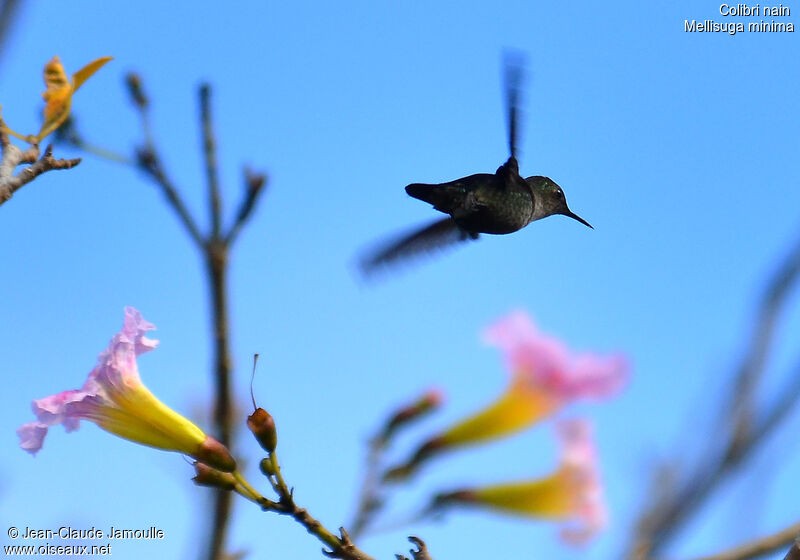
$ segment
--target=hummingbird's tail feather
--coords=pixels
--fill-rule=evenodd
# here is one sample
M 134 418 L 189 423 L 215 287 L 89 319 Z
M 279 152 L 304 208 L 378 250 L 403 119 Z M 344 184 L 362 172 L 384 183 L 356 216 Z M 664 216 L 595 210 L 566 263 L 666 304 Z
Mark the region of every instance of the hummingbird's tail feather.
M 459 227 L 453 219 L 449 217 L 437 221 L 425 227 L 388 242 L 365 255 L 359 263 L 363 276 L 368 277 L 384 268 L 407 261 L 416 257 L 449 247 L 459 242 L 478 238 L 478 234 L 466 231 Z
M 421 184 L 419 183 L 407 185 L 405 189 L 408 195 L 419 200 L 429 203 L 436 209 L 442 212 L 450 214 L 463 206 L 468 184 L 467 181 L 473 177 L 469 177 L 462 180 L 439 184 Z
M 430 184 L 414 183 L 404 187 L 408 195 L 419 200 L 426 202 L 434 206 L 443 206 L 445 201 L 444 198 L 446 195 L 446 190 L 443 185 L 435 184 Z
M 433 192 L 433 187 L 437 185 L 427 184 L 415 183 L 409 185 L 405 187 L 407 194 L 417 199 L 429 202 L 428 198 L 431 192 Z

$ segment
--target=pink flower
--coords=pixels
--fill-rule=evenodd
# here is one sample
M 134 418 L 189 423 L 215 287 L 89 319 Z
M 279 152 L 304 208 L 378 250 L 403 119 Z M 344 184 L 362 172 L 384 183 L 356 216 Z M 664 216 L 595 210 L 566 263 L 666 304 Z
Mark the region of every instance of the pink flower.
M 459 504 L 476 506 L 525 517 L 555 520 L 564 523 L 560 531 L 561 539 L 570 544 L 583 544 L 607 525 L 607 515 L 589 422 L 581 420 L 571 420 L 558 423 L 557 432 L 562 442 L 562 453 L 559 467 L 549 476 L 533 479 L 459 490 L 437 496 L 434 503 L 436 507 Z
M 228 450 L 194 424 L 159 401 L 140 381 L 136 360 L 137 356 L 154 349 L 159 342 L 144 337 L 146 332 L 156 327 L 143 319 L 140 312 L 131 307 L 126 307 L 123 329 L 113 337 L 109 345 L 99 356 L 97 365 L 90 373 L 81 389 L 69 390 L 34 401 L 32 407 L 38 421 L 24 424 L 17 431 L 22 449 L 34 454 L 39 451 L 51 426 L 62 424 L 68 432 L 77 430 L 81 419 L 92 421 L 106 431 L 135 442 L 157 448 L 184 453 L 220 470 L 231 471 L 235 469 L 235 463 Z
M 578 398 L 603 398 L 612 396 L 620 390 L 626 381 L 628 368 L 627 360 L 621 354 L 602 356 L 586 353 L 573 355 L 560 340 L 539 333 L 527 314 L 518 310 L 488 328 L 485 335 L 487 341 L 505 352 L 507 362 L 516 380 L 539 393 L 543 392 L 562 404 Z
M 591 425 L 585 420 L 574 419 L 560 422 L 557 426 L 557 431 L 562 443 L 561 471 L 572 486 L 573 512 L 572 522 L 561 529 L 560 535 L 565 541 L 575 544 L 584 543 L 607 525 L 608 517 L 592 435 Z
M 506 390 L 492 402 L 425 441 L 407 462 L 387 471 L 384 479 L 395 481 L 409 477 L 427 460 L 448 450 L 509 436 L 551 416 L 575 399 L 611 397 L 621 389 L 627 378 L 627 361 L 622 354 L 603 356 L 591 354 L 571 354 L 563 343 L 554 338 L 540 334 L 524 312 L 515 312 L 488 328 L 485 335 L 488 342 L 501 348 L 505 353 L 512 375 Z

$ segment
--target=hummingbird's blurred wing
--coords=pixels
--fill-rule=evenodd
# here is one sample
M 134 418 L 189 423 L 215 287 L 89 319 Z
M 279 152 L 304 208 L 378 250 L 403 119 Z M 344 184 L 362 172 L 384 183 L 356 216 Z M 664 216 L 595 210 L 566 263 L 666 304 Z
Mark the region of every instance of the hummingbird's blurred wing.
M 524 74 L 524 55 L 517 51 L 506 51 L 504 54 L 504 81 L 505 99 L 508 118 L 509 148 L 511 158 L 517 158 L 519 109 L 520 101 L 520 96 Z
M 459 227 L 452 218 L 448 217 L 437 221 L 425 227 L 388 242 L 367 254 L 360 260 L 360 268 L 363 275 L 368 278 L 380 269 L 407 261 L 418 256 L 431 253 L 453 245 L 459 242 L 478 238 L 478 234 L 465 231 Z

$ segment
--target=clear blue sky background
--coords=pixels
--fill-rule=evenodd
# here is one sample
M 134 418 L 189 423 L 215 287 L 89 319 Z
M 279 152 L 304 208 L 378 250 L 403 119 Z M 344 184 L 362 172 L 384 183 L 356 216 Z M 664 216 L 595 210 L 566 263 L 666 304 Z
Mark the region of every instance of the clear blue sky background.
M 245 163 L 270 174 L 269 191 L 233 253 L 231 283 L 235 388 L 245 414 L 251 354 L 261 352 L 256 398 L 278 419 L 281 458 L 298 502 L 333 528 L 350 519 L 366 439 L 389 408 L 434 384 L 448 393 L 446 410 L 400 442 L 400 455 L 418 438 L 494 398 L 507 379 L 498 353 L 479 342 L 484 326 L 516 307 L 528 310 L 542 328 L 581 349 L 626 351 L 635 365 L 632 383 L 618 400 L 568 410 L 595 420 L 613 525 L 582 554 L 559 543 L 550 524 L 511 520 L 478 513 L 452 515 L 445 523 L 407 528 L 365 539 L 362 547 L 381 559 L 407 549 L 407 534 L 423 536 L 436 558 L 611 558 L 625 542 L 655 458 L 679 451 L 683 457 L 703 448 L 724 379 L 739 356 L 760 286 L 800 232 L 800 159 L 798 153 L 800 69 L 797 33 L 685 34 L 684 19 L 723 21 L 718 2 L 439 3 L 244 3 L 234 9 L 204 1 L 25 5 L 0 62 L 0 101 L 8 125 L 24 132 L 38 130 L 42 64 L 58 53 L 70 73 L 99 55 L 115 56 L 74 98 L 81 131 L 96 143 L 128 153 L 142 136 L 121 84 L 125 71 L 140 71 L 152 100 L 154 130 L 169 169 L 192 210 L 205 225 L 205 192 L 199 148 L 196 85 L 211 81 L 227 216 L 242 192 L 241 169 Z M 211 366 L 209 310 L 201 260 L 157 190 L 129 168 L 87 156 L 77 170 L 50 173 L 21 190 L 0 209 L 0 365 L 5 387 L 0 393 L 0 543 L 7 544 L 6 527 L 158 527 L 168 535 L 164 542 L 115 542 L 113 558 L 195 558 L 202 535 L 206 490 L 193 487 L 190 468 L 181 457 L 128 444 L 86 423 L 73 435 L 56 427 L 35 459 L 18 449 L 15 428 L 31 419 L 30 400 L 81 385 L 97 356 L 121 325 L 123 305 L 133 305 L 157 325 L 161 348 L 139 361 L 144 381 L 162 400 L 207 426 Z M 572 208 L 595 226 L 594 232 L 564 217 L 553 217 L 510 236 L 486 238 L 372 287 L 361 286 L 352 267 L 360 249 L 382 236 L 435 217 L 431 208 L 404 195 L 403 186 L 492 171 L 508 156 L 499 76 L 505 46 L 528 52 L 530 73 L 522 118 L 521 168 L 524 175 L 545 174 L 562 184 Z M 712 551 L 798 520 L 796 414 L 740 483 L 725 486 L 668 554 L 677 559 Z M 420 503 L 425 489 L 540 475 L 552 467 L 556 454 L 550 424 L 510 440 L 441 461 L 397 499 L 400 513 Z M 231 547 L 251 551 L 253 558 L 319 558 L 319 544 L 295 524 L 238 500 Z M 796 359 L 800 312 L 786 316 L 768 383 L 774 386 Z M 261 454 L 245 437 L 238 450 L 254 466 Z

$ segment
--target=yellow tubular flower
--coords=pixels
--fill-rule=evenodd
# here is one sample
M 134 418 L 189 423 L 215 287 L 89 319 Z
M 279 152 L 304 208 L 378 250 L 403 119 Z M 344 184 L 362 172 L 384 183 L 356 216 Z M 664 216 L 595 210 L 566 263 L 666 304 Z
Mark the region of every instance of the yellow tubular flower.
M 544 392 L 535 390 L 523 379 L 515 377 L 506 392 L 496 401 L 481 411 L 449 428 L 439 437 L 444 447 L 449 447 L 470 444 L 497 438 L 519 431 L 548 416 L 558 408 L 559 401 Z
M 408 477 L 423 463 L 431 457 L 447 450 L 480 443 L 514 434 L 550 416 L 576 399 L 601 399 L 615 395 L 623 386 L 627 377 L 627 360 L 621 355 L 601 356 L 587 353 L 572 354 L 560 340 L 540 333 L 525 313 L 516 312 L 500 320 L 488 329 L 486 335 L 487 341 L 503 350 L 511 373 L 511 378 L 508 388 L 496 401 L 424 442 L 408 462 L 389 471 L 385 476 L 385 480 L 398 480 Z
M 81 419 L 88 420 L 114 435 L 145 445 L 186 454 L 221 471 L 230 472 L 237 467 L 228 450 L 213 438 L 205 434 L 199 427 L 158 400 L 142 383 L 138 373 L 136 356 L 156 348 L 157 341 L 146 338 L 144 334 L 155 327 L 143 319 L 138 310 L 128 307 L 125 311 L 125 320 L 122 330 L 113 337 L 108 347 L 100 354 L 97 365 L 91 372 L 81 389 L 65 391 L 33 402 L 33 410 L 38 420 L 24 425 L 17 430 L 21 447 L 33 454 L 39 451 L 50 426 L 62 423 L 68 432 L 78 429 Z
M 566 522 L 559 533 L 563 540 L 572 544 L 582 544 L 607 525 L 607 514 L 602 492 L 596 457 L 589 424 L 579 419 L 559 423 L 558 430 L 563 448 L 560 467 L 552 474 L 543 478 L 462 490 L 440 495 L 435 500 L 435 506 L 463 504 L 481 507 L 521 516 L 562 521 Z

